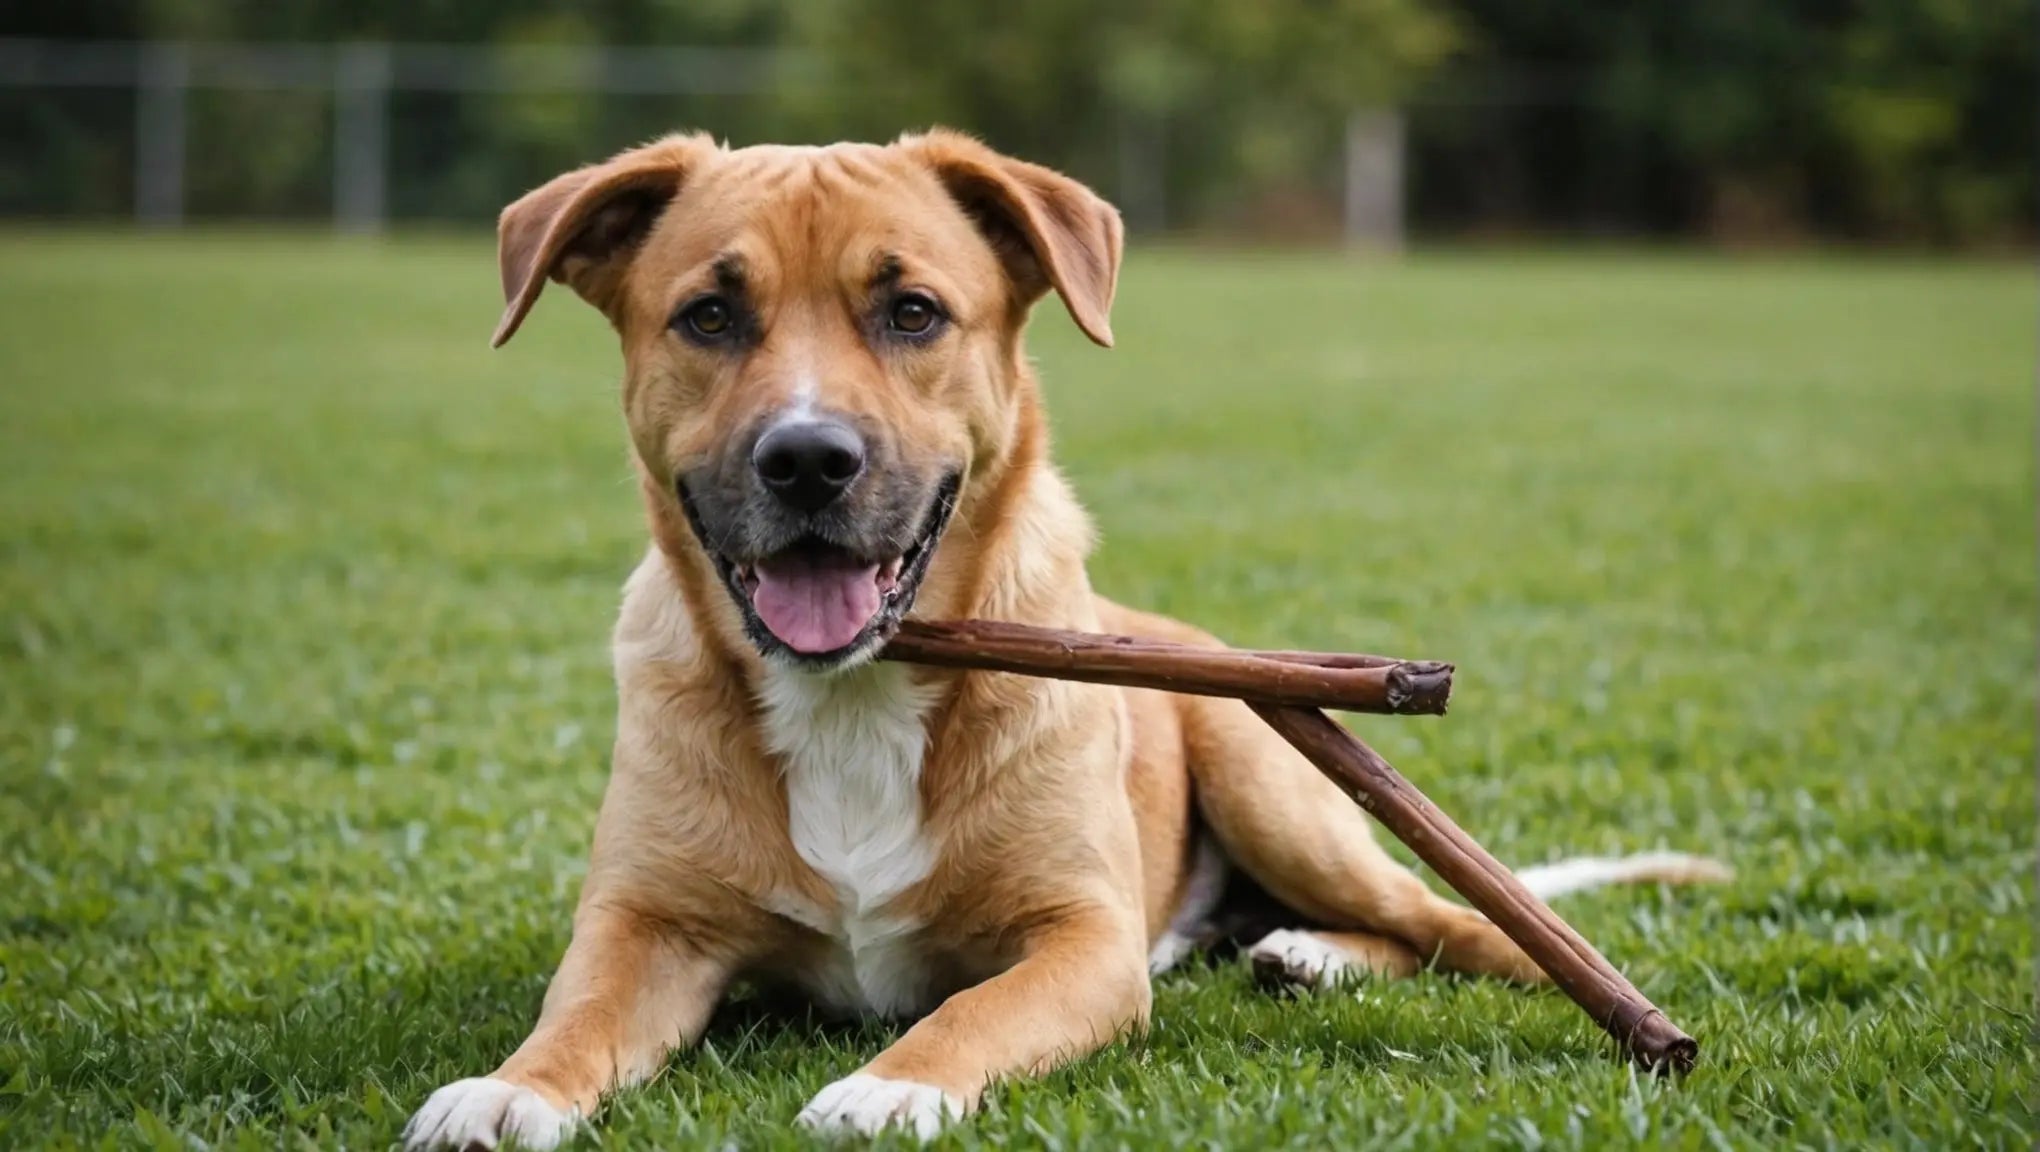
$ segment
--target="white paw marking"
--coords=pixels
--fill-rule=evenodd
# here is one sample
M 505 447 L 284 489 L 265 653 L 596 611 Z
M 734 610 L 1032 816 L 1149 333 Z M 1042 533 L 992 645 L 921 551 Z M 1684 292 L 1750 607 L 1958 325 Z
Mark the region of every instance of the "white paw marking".
M 1151 976 L 1159 976 L 1173 969 L 1195 949 L 1192 940 L 1172 930 L 1164 932 L 1152 945 L 1148 959 L 1148 967 Z
M 1278 929 L 1249 948 L 1248 955 L 1257 976 L 1265 981 L 1304 986 L 1323 990 L 1337 987 L 1354 967 L 1352 958 L 1341 949 L 1306 932 Z
M 556 1148 L 580 1122 L 577 1112 L 559 1110 L 533 1090 L 493 1078 L 460 1079 L 435 1091 L 406 1125 L 403 1142 L 407 1151 L 440 1148 L 493 1149 L 512 1137 L 533 1151 Z
M 858 1072 L 826 1086 L 797 1116 L 798 1124 L 825 1134 L 873 1136 L 887 1127 L 899 1126 L 924 1141 L 934 1138 L 946 1121 L 963 1116 L 963 1103 L 934 1086 L 908 1081 L 890 1080 Z

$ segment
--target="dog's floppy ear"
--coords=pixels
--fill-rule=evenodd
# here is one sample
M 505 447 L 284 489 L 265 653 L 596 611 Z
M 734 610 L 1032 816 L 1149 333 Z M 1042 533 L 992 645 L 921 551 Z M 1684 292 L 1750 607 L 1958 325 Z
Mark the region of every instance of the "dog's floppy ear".
M 1052 287 L 1062 298 L 1073 320 L 1095 343 L 1109 348 L 1113 343 L 1109 314 L 1123 251 L 1123 228 L 1118 211 L 1082 184 L 1049 169 L 1004 156 L 966 135 L 939 129 L 917 136 L 902 137 L 900 145 L 925 162 L 992 244 L 1028 304 Z
M 628 259 L 665 206 L 673 199 L 690 170 L 716 147 L 706 136 L 674 136 L 621 154 L 605 162 L 563 174 L 515 201 L 500 214 L 498 230 L 499 262 L 506 305 L 491 341 L 498 348 L 515 333 L 550 278 L 570 286 L 578 295 L 614 319 L 613 309 Z

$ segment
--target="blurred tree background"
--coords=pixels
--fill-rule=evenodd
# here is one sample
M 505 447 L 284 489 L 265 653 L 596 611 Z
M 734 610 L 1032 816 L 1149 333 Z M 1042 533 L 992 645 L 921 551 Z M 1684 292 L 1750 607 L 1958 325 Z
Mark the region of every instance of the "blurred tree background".
M 2036 0 L 1324 0 L 1055 0 L 903 6 L 866 0 L 69 0 L 9 6 L 0 35 L 23 38 L 324 43 L 368 41 L 487 45 L 510 62 L 529 44 L 672 45 L 785 53 L 770 91 L 721 95 L 399 92 L 391 94 L 389 211 L 396 220 L 488 219 L 506 198 L 557 171 L 676 127 L 703 127 L 734 142 L 887 137 L 907 127 L 946 122 L 1084 178 L 1121 203 L 1136 230 L 1268 237 L 1337 235 L 1344 126 L 1358 109 L 1400 108 L 1406 121 L 1410 223 L 1419 234 L 1679 236 L 1768 244 L 1834 239 L 1975 246 L 2029 243 L 2036 200 Z M 330 211 L 333 101 L 329 92 L 197 90 L 190 97 L 187 195 L 192 216 L 318 218 Z M 135 98 L 131 88 L 0 86 L 0 210 L 14 215 L 124 217 L 131 207 Z

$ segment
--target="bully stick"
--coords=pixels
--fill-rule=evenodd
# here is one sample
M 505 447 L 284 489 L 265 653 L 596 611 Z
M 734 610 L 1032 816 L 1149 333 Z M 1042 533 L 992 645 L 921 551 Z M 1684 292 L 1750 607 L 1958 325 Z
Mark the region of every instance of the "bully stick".
M 1379 657 L 1287 652 L 1263 652 L 1196 647 L 1130 637 L 1060 631 L 987 621 L 940 623 L 906 621 L 881 654 L 884 659 L 951 667 L 998 671 L 1194 694 L 1251 699 L 1276 704 L 1380 714 L 1443 714 L 1449 698 L 1453 668 L 1450 664 Z
M 1059 631 L 985 621 L 940 623 L 907 621 L 881 654 L 883 659 L 1240 698 L 1501 929 L 1641 1065 L 1658 1072 L 1689 1070 L 1697 1058 L 1698 1044 L 1676 1027 L 1595 950 L 1373 750 L 1318 709 L 1325 707 L 1381 713 L 1443 713 L 1450 693 L 1453 665 L 1370 656 L 1207 649 L 1125 637 Z
M 1373 750 L 1321 710 L 1270 705 L 1249 700 L 1249 704 L 1270 725 L 1416 853 L 1454 889 L 1495 923 L 1642 1066 L 1656 1072 L 1689 1071 L 1697 1059 L 1698 1043 L 1677 1027 L 1585 940 Z

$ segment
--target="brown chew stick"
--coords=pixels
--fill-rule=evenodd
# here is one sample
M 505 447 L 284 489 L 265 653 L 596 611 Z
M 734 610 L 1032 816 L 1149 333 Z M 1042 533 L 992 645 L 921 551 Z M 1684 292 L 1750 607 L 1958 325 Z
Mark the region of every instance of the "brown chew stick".
M 1373 656 L 1207 649 L 1132 638 L 1060 631 L 986 621 L 938 623 L 908 620 L 881 654 L 881 659 L 1240 698 L 1505 933 L 1641 1065 L 1658 1073 L 1690 1070 L 1699 1048 L 1590 945 L 1374 751 L 1319 709 L 1329 707 L 1368 712 L 1442 714 L 1449 698 L 1453 665 Z
M 1270 725 L 1418 855 L 1472 905 L 1495 923 L 1638 1062 L 1652 1071 L 1689 1071 L 1698 1058 L 1698 1043 L 1675 1025 L 1584 939 L 1372 749 L 1321 710 L 1268 705 L 1250 700 L 1249 704 Z
M 1060 631 L 986 621 L 940 623 L 906 621 L 881 654 L 882 659 L 1156 689 L 1181 693 L 1252 699 L 1278 704 L 1380 714 L 1443 714 L 1450 694 L 1453 665 L 1366 656 L 1331 656 L 1307 653 L 1271 653 L 1194 647 L 1135 638 Z

